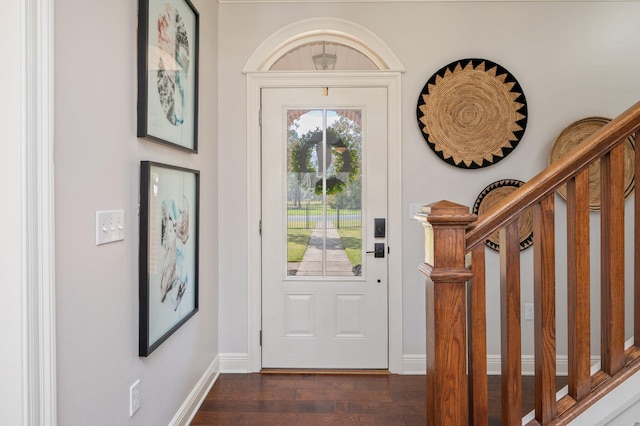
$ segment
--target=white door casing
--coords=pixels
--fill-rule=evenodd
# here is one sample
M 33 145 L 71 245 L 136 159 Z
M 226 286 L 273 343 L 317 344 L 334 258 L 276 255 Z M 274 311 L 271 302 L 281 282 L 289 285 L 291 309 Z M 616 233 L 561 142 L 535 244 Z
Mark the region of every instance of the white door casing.
M 374 237 L 374 219 L 387 217 L 387 171 L 386 88 L 270 88 L 262 90 L 262 215 L 262 317 L 262 368 L 388 369 L 388 350 L 387 255 L 381 258 L 363 252 L 386 242 L 385 236 Z M 322 186 L 325 168 L 327 186 L 334 178 L 347 183 L 340 195 L 348 199 L 352 209 L 343 207 L 342 221 L 336 211 L 330 209 L 329 199 L 315 194 Z M 324 254 L 312 260 L 308 258 L 300 264 L 287 262 L 287 238 L 296 239 L 301 233 L 311 233 L 315 236 L 308 252 Z M 362 231 L 361 264 L 354 265 L 337 245 L 342 241 L 337 232 L 344 232 L 353 239 Z M 340 136 L 352 147 L 347 150 L 343 143 L 313 129 L 333 127 L 327 122 L 330 118 L 362 128 L 361 133 L 353 133 L 353 128 Z M 301 160 L 287 150 L 288 143 L 307 147 L 311 170 L 303 173 L 290 173 L 290 162 Z M 303 191 L 305 200 L 318 209 L 306 210 L 306 214 L 289 215 L 287 206 L 292 207 L 291 214 L 302 213 L 298 199 Z M 361 184 L 362 196 L 347 195 L 353 179 Z M 294 123 L 302 125 L 310 117 L 313 121 L 309 129 L 297 128 Z M 326 221 L 322 219 L 322 200 L 327 209 Z M 344 163 L 344 157 L 356 159 L 356 163 Z M 289 126 L 298 135 L 294 137 L 289 135 Z M 352 207 L 361 198 L 361 207 Z M 303 139 L 305 134 L 314 140 Z
M 53 114 L 54 62 L 53 40 L 54 30 L 54 0 L 11 0 L 4 4 L 1 33 L 5 42 L 4 49 L 6 65 L 0 73 L 7 88 L 3 93 L 3 118 L 8 119 L 5 135 L 6 141 L 0 150 L 6 163 L 4 179 L 12 184 L 6 195 L 8 217 L 5 223 L 11 224 L 10 243 L 2 254 L 9 263 L 2 274 L 3 282 L 11 283 L 8 293 L 4 294 L 7 305 L 2 316 L 8 326 L 2 335 L 5 348 L 12 348 L 0 358 L 10 374 L 3 376 L 2 419 L 17 425 L 55 425 L 57 420 L 56 373 L 54 198 L 54 118 Z
M 258 46 L 245 65 L 243 71 L 247 78 L 247 188 L 247 271 L 248 333 L 246 371 L 255 373 L 261 369 L 260 331 L 261 323 L 261 241 L 259 230 L 261 193 L 260 170 L 260 96 L 262 87 L 320 87 L 327 86 L 360 87 L 386 87 L 388 96 L 388 198 L 387 243 L 392 252 L 388 260 L 389 292 L 389 369 L 391 373 L 401 374 L 403 369 L 402 310 L 402 258 L 401 233 L 402 223 L 401 138 L 401 75 L 404 71 L 404 67 L 395 54 L 383 40 L 370 30 L 354 22 L 330 17 L 318 17 L 295 22 L 274 33 Z M 285 52 L 316 37 L 322 38 L 329 35 L 332 40 L 361 51 L 371 51 L 371 56 L 380 59 L 380 71 L 366 72 L 285 72 L 269 73 L 269 66 Z
M 248 326 L 248 348 L 247 371 L 257 372 L 262 368 L 260 340 L 262 310 L 261 301 L 261 239 L 259 231 L 261 196 L 260 167 L 261 158 L 260 147 L 261 132 L 259 123 L 260 119 L 261 89 L 271 87 L 385 87 L 387 92 L 387 129 L 388 141 L 387 162 L 388 166 L 387 179 L 388 195 L 387 244 L 391 252 L 388 258 L 389 372 L 402 374 L 403 357 L 402 350 L 402 263 L 401 230 L 402 223 L 401 188 L 400 73 L 376 71 L 368 72 L 299 73 L 281 72 L 277 73 L 259 72 L 247 74 L 247 92 L 248 98 L 247 118 L 248 122 L 247 135 L 248 198 L 247 202 L 248 228 Z

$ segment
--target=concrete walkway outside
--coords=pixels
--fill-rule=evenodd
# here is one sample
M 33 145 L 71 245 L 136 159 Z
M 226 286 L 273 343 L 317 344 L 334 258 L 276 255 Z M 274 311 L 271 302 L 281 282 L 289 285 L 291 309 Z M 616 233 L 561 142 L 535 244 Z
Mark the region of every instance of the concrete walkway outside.
M 348 258 L 344 247 L 336 229 L 327 227 L 326 232 L 326 276 L 353 276 L 354 274 L 350 260 Z M 322 276 L 323 246 L 323 242 L 324 222 L 318 222 L 316 227 L 312 233 L 308 245 L 298 269 L 296 275 L 301 276 Z M 328 225 L 332 225 L 329 221 Z

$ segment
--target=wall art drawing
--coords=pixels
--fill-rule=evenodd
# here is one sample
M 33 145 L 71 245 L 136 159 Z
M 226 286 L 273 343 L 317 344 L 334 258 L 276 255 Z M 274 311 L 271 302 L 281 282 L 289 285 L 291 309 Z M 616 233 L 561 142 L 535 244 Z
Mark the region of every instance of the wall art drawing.
M 141 162 L 139 284 L 139 356 L 147 356 L 198 311 L 199 171 L 145 161 Z
M 140 0 L 138 22 L 138 136 L 169 144 L 177 148 L 197 153 L 198 93 L 199 14 L 189 0 Z

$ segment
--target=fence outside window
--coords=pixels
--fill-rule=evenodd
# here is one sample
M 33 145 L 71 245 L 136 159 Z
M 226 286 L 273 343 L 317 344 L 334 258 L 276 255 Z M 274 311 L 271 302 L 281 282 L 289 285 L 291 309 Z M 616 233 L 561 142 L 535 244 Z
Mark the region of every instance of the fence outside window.
M 362 211 L 359 209 L 348 209 L 332 208 L 327 206 L 325 215 L 322 204 L 314 204 L 308 203 L 298 207 L 290 203 L 287 207 L 288 229 L 314 229 L 317 225 L 326 216 L 327 228 L 332 229 L 360 228 L 362 223 Z

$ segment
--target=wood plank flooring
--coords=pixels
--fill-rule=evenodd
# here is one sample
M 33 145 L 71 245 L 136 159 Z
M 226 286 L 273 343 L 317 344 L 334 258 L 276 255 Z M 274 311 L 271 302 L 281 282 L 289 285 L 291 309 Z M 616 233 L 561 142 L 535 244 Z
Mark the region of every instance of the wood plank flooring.
M 191 425 L 278 425 L 282 426 L 295 425 L 365 425 L 369 426 L 426 425 L 426 376 L 337 374 L 313 374 L 309 373 L 287 374 L 256 373 L 252 374 L 221 374 L 192 421 Z M 490 425 L 500 425 L 500 376 L 489 376 L 489 399 Z M 533 377 L 523 377 L 523 414 L 533 409 Z M 559 377 L 558 386 L 563 387 L 567 380 Z

